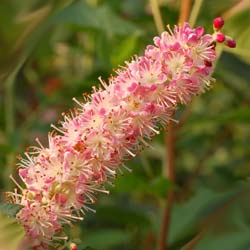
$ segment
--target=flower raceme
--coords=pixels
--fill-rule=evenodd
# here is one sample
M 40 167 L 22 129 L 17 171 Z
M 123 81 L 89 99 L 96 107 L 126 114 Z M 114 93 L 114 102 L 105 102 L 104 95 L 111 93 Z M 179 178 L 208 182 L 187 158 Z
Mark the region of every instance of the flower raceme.
M 204 29 L 200 27 L 192 29 L 187 22 L 182 26 L 175 26 L 173 31 L 163 32 L 160 37 L 154 37 L 154 45 L 148 45 L 143 56 L 133 58 L 132 62 L 126 62 L 125 66 L 117 70 L 115 77 L 111 77 L 107 83 L 100 79 L 101 87 L 93 89 L 93 93 L 85 98 L 84 102 L 73 99 L 77 104 L 77 108 L 64 115 L 59 128 L 52 125 L 54 131 L 48 134 L 48 146 L 44 147 L 37 138 L 37 146 L 31 147 L 20 160 L 18 164 L 20 177 L 24 187 L 20 185 L 11 177 L 22 193 L 17 190 L 8 194 L 12 202 L 23 206 L 16 216 L 17 220 L 24 226 L 29 249 L 45 249 L 49 248 L 62 249 L 68 246 L 67 239 L 62 230 L 63 225 L 70 225 L 76 220 L 82 220 L 85 215 L 85 211 L 92 210 L 89 205 L 95 203 L 97 192 L 109 193 L 103 185 L 114 178 L 124 165 L 125 161 L 136 156 L 142 149 L 148 146 L 148 142 L 169 122 L 179 103 L 184 104 L 188 103 L 193 96 L 200 94 L 210 87 L 214 80 L 211 76 L 213 69 L 213 63 L 216 59 L 215 42 L 236 43 L 230 38 L 218 39 L 218 34 L 222 34 L 220 30 L 224 23 L 220 19 L 216 19 L 214 26 L 215 31 L 214 35 L 204 34 Z M 76 244 L 70 243 L 70 249 L 77 249 Z

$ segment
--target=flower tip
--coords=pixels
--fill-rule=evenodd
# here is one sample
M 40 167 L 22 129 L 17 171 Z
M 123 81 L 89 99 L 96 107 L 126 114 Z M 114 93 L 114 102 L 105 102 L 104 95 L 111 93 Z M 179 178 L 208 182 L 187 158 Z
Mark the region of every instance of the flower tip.
M 225 43 L 229 48 L 235 48 L 236 46 L 236 41 L 232 39 L 227 39 Z
M 74 243 L 70 243 L 70 250 L 78 250 L 78 248 L 76 244 Z
M 220 43 L 221 43 L 225 41 L 225 35 L 222 33 L 218 33 L 216 36 L 216 41 Z
M 214 19 L 213 22 L 214 29 L 218 30 L 222 28 L 224 24 L 224 21 L 222 17 L 218 17 Z

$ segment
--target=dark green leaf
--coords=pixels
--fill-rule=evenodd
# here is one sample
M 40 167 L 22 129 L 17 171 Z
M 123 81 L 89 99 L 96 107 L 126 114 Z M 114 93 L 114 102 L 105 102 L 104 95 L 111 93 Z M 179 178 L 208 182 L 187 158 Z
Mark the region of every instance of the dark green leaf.
M 148 190 L 148 192 L 155 194 L 159 197 L 166 197 L 167 193 L 171 187 L 172 189 L 173 187 L 173 186 L 169 181 L 169 180 L 162 176 L 160 176 L 155 178 L 150 182 L 149 183 L 148 188 L 145 190 Z
M 136 174 L 127 173 L 123 176 L 120 176 L 115 182 L 115 189 L 119 191 L 123 191 L 127 192 L 138 191 L 143 190 L 145 186 L 145 180 L 139 176 L 134 175 Z
M 10 217 L 14 218 L 15 216 L 19 211 L 22 207 L 21 205 L 9 203 L 3 202 L 1 203 L 0 204 L 0 211 L 4 214 Z
M 87 235 L 83 238 L 83 247 L 86 246 L 91 246 L 95 248 L 104 250 L 105 249 L 121 245 L 121 244 L 125 244 L 130 241 L 131 237 L 130 233 L 124 230 L 116 229 L 102 229 L 104 230 L 99 230 Z
M 212 14 L 214 17 L 226 11 L 233 6 L 239 2 L 239 0 L 230 0 L 224 1 L 210 0 L 208 1 L 203 1 L 203 4 L 202 13 L 207 14 Z
M 217 234 L 211 233 L 205 236 L 197 245 L 197 249 L 202 250 L 219 250 L 223 249 L 230 250 L 248 250 L 250 247 L 250 240 L 249 238 L 250 230 L 246 231 L 240 232 L 235 231 L 230 233 L 224 234 L 218 236 Z
M 136 46 L 138 39 L 138 35 L 135 34 L 135 35 L 128 36 L 128 37 L 124 39 L 113 48 L 112 51 L 111 57 L 112 65 L 116 67 L 118 65 L 123 64 L 125 60 L 129 60 L 129 59 L 133 54 L 135 51 Z
M 0 69 L 0 80 L 3 81 L 10 77 L 15 77 L 15 76 L 22 66 L 44 33 L 47 27 L 44 25 L 44 21 L 49 14 L 52 8 L 50 4 L 49 4 L 35 11 L 29 15 L 28 19 L 29 23 L 24 30 L 22 34 L 13 46 L 12 50 L 8 56 L 7 61 L 2 69 Z
M 250 21 L 250 17 L 249 12 L 250 14 L 250 9 L 249 7 L 242 9 L 244 10 L 237 13 L 237 14 L 233 16 L 226 22 L 225 29 L 226 34 L 230 35 L 231 36 L 237 41 L 237 45 L 236 50 L 240 50 L 244 49 L 245 50 L 244 57 L 248 57 L 248 62 L 250 62 L 250 29 L 249 25 Z
M 222 114 L 221 115 L 214 118 L 216 122 L 224 123 L 229 122 L 247 123 L 249 123 L 250 121 L 250 111 L 249 107 L 245 106 L 242 106 L 237 109 L 233 110 L 232 110 L 226 113 Z
M 136 210 L 126 206 L 120 206 L 117 204 L 113 205 L 115 206 L 98 206 L 97 211 L 99 212 L 95 214 L 95 219 L 104 222 L 118 226 L 124 226 L 128 224 L 136 226 L 136 227 L 147 228 L 150 226 L 150 221 L 146 214 L 145 213 L 144 215 L 142 210 Z
M 98 250 L 91 247 L 87 246 L 89 247 L 82 248 L 79 250 Z
M 250 116 L 249 107 L 245 106 L 242 106 L 238 108 L 227 112 L 225 113 L 221 113 L 220 115 L 212 116 L 213 117 L 205 116 L 197 116 L 193 115 L 191 119 L 189 120 L 189 124 L 192 125 L 194 123 L 200 124 L 201 123 L 216 123 L 220 124 L 237 123 L 246 123 L 246 124 L 250 122 Z
M 152 194 L 156 195 L 160 197 L 165 197 L 168 191 L 171 187 L 172 186 L 170 182 L 165 178 L 161 176 L 155 178 L 149 181 L 141 177 L 134 174 L 126 174 L 126 176 L 121 176 L 116 182 L 116 190 L 120 191 L 133 192 L 131 191 L 136 192 L 134 191 L 150 194 Z
M 244 195 L 248 189 L 249 192 L 249 187 L 243 185 L 238 187 L 236 186 L 235 188 L 226 192 L 218 193 L 211 190 L 202 188 L 200 187 L 195 196 L 187 202 L 183 204 L 177 204 L 174 206 L 173 213 L 171 219 L 171 223 L 169 239 L 169 243 L 171 244 L 175 243 L 180 240 L 193 233 L 197 232 L 197 227 L 199 223 L 219 209 L 227 204 L 233 205 L 236 200 Z
M 94 8 L 89 6 L 82 1 L 81 1 L 68 7 L 60 13 L 54 18 L 56 22 L 61 24 L 62 22 L 77 25 L 83 28 L 102 30 L 105 34 L 110 35 L 115 35 L 113 34 L 122 35 L 126 35 L 136 33 L 141 34 L 142 32 L 141 30 L 129 21 L 121 19 L 118 15 L 113 12 L 108 5 L 102 5 L 98 7 Z
M 225 86 L 232 90 L 237 96 L 239 98 L 250 99 L 249 85 L 250 79 L 249 70 L 250 72 L 250 65 L 245 63 L 237 57 L 231 54 L 227 53 L 223 53 L 221 57 L 217 67 L 216 76 L 217 80 L 221 80 Z

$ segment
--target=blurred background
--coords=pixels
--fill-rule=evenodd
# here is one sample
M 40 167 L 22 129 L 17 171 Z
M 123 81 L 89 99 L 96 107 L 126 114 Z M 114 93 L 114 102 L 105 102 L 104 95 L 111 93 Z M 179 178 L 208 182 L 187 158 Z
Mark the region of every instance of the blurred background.
M 156 249 L 167 193 L 174 189 L 176 194 L 167 241 L 170 250 L 180 249 L 217 250 L 250 250 L 250 244 L 250 113 L 249 109 L 250 99 L 250 1 L 230 0 L 226 1 L 206 0 L 190 1 L 191 17 L 196 17 L 195 26 L 203 25 L 208 33 L 212 33 L 212 18 L 222 15 L 225 19 L 224 32 L 237 40 L 237 48 L 229 50 L 223 47 L 218 48 L 219 57 L 214 75 L 216 81 L 212 90 L 194 100 L 188 107 L 179 107 L 175 119 L 183 121 L 176 131 L 175 169 L 176 173 L 176 180 L 174 184 L 166 178 L 164 172 L 167 159 L 163 133 L 153 140 L 153 149 L 146 150 L 126 166 L 134 170 L 132 174 L 126 172 L 115 181 L 115 187 L 107 187 L 112 193 L 108 196 L 100 195 L 95 206 L 96 214 L 88 213 L 85 220 L 70 230 L 71 239 L 79 244 L 79 250 L 89 247 L 99 250 L 151 250 Z M 23 153 L 28 145 L 33 145 L 37 136 L 46 145 L 51 122 L 56 124 L 62 112 L 73 107 L 72 97 L 80 98 L 83 92 L 91 92 L 91 87 L 98 84 L 97 77 L 108 79 L 113 70 L 136 54 L 141 56 L 147 44 L 152 44 L 152 38 L 158 34 L 152 12 L 152 1 L 140 0 L 88 0 L 84 1 L 56 0 L 1 0 L 0 6 L 0 187 L 2 192 L 12 190 L 14 186 L 9 178 L 10 174 L 16 175 L 16 155 Z M 1 225 L 0 249 L 13 250 L 22 230 L 3 217 Z M 177 0 L 158 0 L 164 24 L 174 25 L 178 23 L 181 2 Z M 10 238 L 12 246 L 5 247 Z

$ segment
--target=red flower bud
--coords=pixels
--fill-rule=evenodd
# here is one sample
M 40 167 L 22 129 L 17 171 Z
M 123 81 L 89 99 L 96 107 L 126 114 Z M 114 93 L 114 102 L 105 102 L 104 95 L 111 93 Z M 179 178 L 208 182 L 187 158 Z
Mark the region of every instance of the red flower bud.
M 220 43 L 221 43 L 225 41 L 225 35 L 222 33 L 218 33 L 216 36 L 216 41 Z
M 230 48 L 235 48 L 236 46 L 236 41 L 232 39 L 227 39 L 229 40 L 226 40 L 225 44 Z
M 221 29 L 223 27 L 224 23 L 224 21 L 222 17 L 218 17 L 214 19 L 213 22 L 214 29 Z
M 71 243 L 70 246 L 70 250 L 77 250 L 78 248 L 76 244 L 75 243 Z

